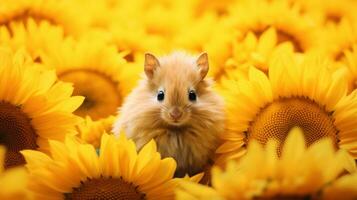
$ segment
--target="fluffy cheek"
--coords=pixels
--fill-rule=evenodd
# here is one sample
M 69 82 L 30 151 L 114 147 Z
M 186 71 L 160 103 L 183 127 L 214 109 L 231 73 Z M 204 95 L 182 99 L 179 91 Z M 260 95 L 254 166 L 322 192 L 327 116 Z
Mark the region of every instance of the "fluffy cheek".
M 170 123 L 170 119 L 169 112 L 165 110 L 161 109 L 160 118 L 165 121 L 165 122 Z
M 191 108 L 190 122 L 195 123 L 205 124 L 208 122 L 206 121 L 210 121 L 213 119 L 217 117 L 215 112 L 212 112 L 212 110 L 210 110 L 209 105 L 202 103 L 198 104 L 197 104 Z
M 190 120 L 192 112 L 191 113 L 191 109 L 187 109 L 189 110 L 185 110 L 183 113 L 182 120 L 183 123 L 186 123 Z
M 142 105 L 139 109 L 138 107 L 137 113 L 139 113 L 139 118 L 143 119 L 149 122 L 156 122 L 161 120 L 161 106 L 156 104 L 156 102 L 152 102 L 145 105 Z

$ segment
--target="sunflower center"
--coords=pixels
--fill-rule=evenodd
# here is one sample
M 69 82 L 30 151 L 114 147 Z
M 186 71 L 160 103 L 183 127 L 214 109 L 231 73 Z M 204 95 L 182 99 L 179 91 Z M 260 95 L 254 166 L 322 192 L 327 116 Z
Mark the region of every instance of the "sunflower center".
M 92 119 L 96 120 L 102 118 L 108 117 L 108 116 L 116 113 L 117 109 L 120 105 L 122 100 L 121 96 L 118 90 L 118 83 L 113 80 L 108 76 L 102 73 L 90 70 L 82 69 L 78 70 L 73 70 L 67 71 L 59 75 L 59 77 L 62 81 L 71 82 L 74 84 L 74 95 L 80 95 L 86 97 L 83 103 L 74 113 L 83 117 L 89 115 Z
M 252 123 L 247 133 L 248 142 L 253 139 L 256 140 L 262 144 L 266 144 L 269 139 L 273 138 L 277 140 L 282 144 L 290 130 L 294 127 L 297 126 L 303 130 L 307 146 L 312 144 L 316 141 L 322 138 L 327 137 L 332 139 L 337 147 L 337 134 L 338 132 L 333 122 L 333 118 L 324 109 L 314 102 L 306 98 L 286 98 L 275 101 L 264 108 L 260 112 Z M 278 152 L 280 154 L 280 146 Z
M 345 57 L 345 53 L 343 52 L 348 51 L 353 51 L 353 49 L 351 45 L 347 45 L 349 46 L 346 46 L 340 49 L 335 55 L 335 61 L 342 61 Z
M 86 181 L 82 183 L 80 187 L 73 189 L 72 193 L 65 194 L 65 199 L 68 200 L 97 199 L 106 199 L 129 200 L 142 200 L 146 199 L 144 194 L 139 191 L 137 187 L 132 184 L 126 182 L 120 178 L 100 178 L 98 179 L 91 179 Z
M 341 14 L 335 13 L 328 13 L 326 17 L 326 21 L 329 22 L 331 22 L 337 24 L 341 22 L 342 18 Z
M 21 110 L 21 109 L 11 104 L 6 102 L 0 101 L 0 144 L 6 146 L 7 152 L 5 158 L 5 169 L 14 166 L 21 165 L 25 163 L 23 156 L 18 152 L 25 149 L 35 149 L 38 147 L 36 143 L 37 135 L 31 124 L 30 120 Z
M 130 53 L 126 55 L 125 54 L 124 59 L 128 62 L 134 62 L 135 58 L 134 60 L 134 54 L 132 53 Z

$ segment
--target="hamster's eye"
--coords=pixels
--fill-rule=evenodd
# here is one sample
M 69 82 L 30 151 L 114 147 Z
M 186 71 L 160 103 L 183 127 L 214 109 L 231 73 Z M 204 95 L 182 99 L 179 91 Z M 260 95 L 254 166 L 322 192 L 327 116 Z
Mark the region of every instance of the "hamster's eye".
M 164 93 L 165 92 L 161 90 L 161 91 L 158 92 L 157 97 L 158 102 L 159 101 L 163 101 L 164 99 L 164 95 L 165 97 Z
M 191 90 L 189 92 L 189 100 L 192 101 L 196 101 L 197 96 L 196 95 L 195 91 Z

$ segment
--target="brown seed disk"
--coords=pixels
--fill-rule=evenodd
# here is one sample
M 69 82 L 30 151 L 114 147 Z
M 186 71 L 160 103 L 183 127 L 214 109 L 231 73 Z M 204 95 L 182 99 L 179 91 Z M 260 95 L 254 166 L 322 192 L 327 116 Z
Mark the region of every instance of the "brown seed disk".
M 256 140 L 262 144 L 266 144 L 269 139 L 273 138 L 277 140 L 282 144 L 290 130 L 294 127 L 300 127 L 303 131 L 307 145 L 310 145 L 322 138 L 328 137 L 332 139 L 337 147 L 337 134 L 338 132 L 333 122 L 333 118 L 324 109 L 314 102 L 306 98 L 288 98 L 275 101 L 264 108 L 263 108 L 252 123 L 247 133 L 248 142 L 253 139 Z
M 78 95 L 86 97 L 83 103 L 75 112 L 75 114 L 84 117 L 88 115 L 95 120 L 107 117 L 111 115 L 115 115 L 117 111 L 117 108 L 121 105 L 122 99 L 117 87 L 118 87 L 118 83 L 113 81 L 110 77 L 104 74 L 91 70 L 83 69 L 78 70 L 70 70 L 60 74 L 59 76 L 60 80 L 73 83 L 74 87 L 74 91 L 73 95 Z
M 72 193 L 65 194 L 65 200 L 72 200 L 95 199 L 97 200 L 101 199 L 112 200 L 145 200 L 145 194 L 139 192 L 135 186 L 119 178 L 100 178 L 98 179 L 90 179 L 82 183 L 80 187 L 73 189 Z
M 25 149 L 35 149 L 38 147 L 36 143 L 37 137 L 38 137 L 34 129 L 31 124 L 31 122 L 27 115 L 21 111 L 21 109 L 11 104 L 6 102 L 0 101 L 0 144 L 6 146 L 7 150 L 5 161 L 5 168 L 24 164 L 25 162 L 24 157 L 18 152 Z

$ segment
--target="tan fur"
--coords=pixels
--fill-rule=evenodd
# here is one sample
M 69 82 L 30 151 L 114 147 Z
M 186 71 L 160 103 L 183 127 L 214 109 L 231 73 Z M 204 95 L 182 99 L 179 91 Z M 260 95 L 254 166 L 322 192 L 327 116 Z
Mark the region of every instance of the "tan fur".
M 201 80 L 200 71 L 196 63 L 196 58 L 191 57 L 183 53 L 173 53 L 173 54 L 159 59 L 160 65 L 156 70 L 152 79 L 143 78 L 139 84 L 126 99 L 125 103 L 119 111 L 120 117 L 114 125 L 113 132 L 118 135 L 123 128 L 127 136 L 135 141 L 139 149 L 153 138 L 156 141 L 159 151 L 163 157 L 172 157 L 177 161 L 178 167 L 175 175 L 181 177 L 187 173 L 191 175 L 202 171 L 209 161 L 214 153 L 218 143 L 218 134 L 223 131 L 224 118 L 223 103 L 220 97 L 211 90 L 211 81 Z M 184 112 L 180 124 L 172 125 L 168 112 L 175 106 L 181 108 Z M 196 102 L 189 101 L 188 91 L 191 87 L 196 90 L 197 98 Z M 157 94 L 159 89 L 165 89 L 165 99 L 161 103 L 157 99 Z

